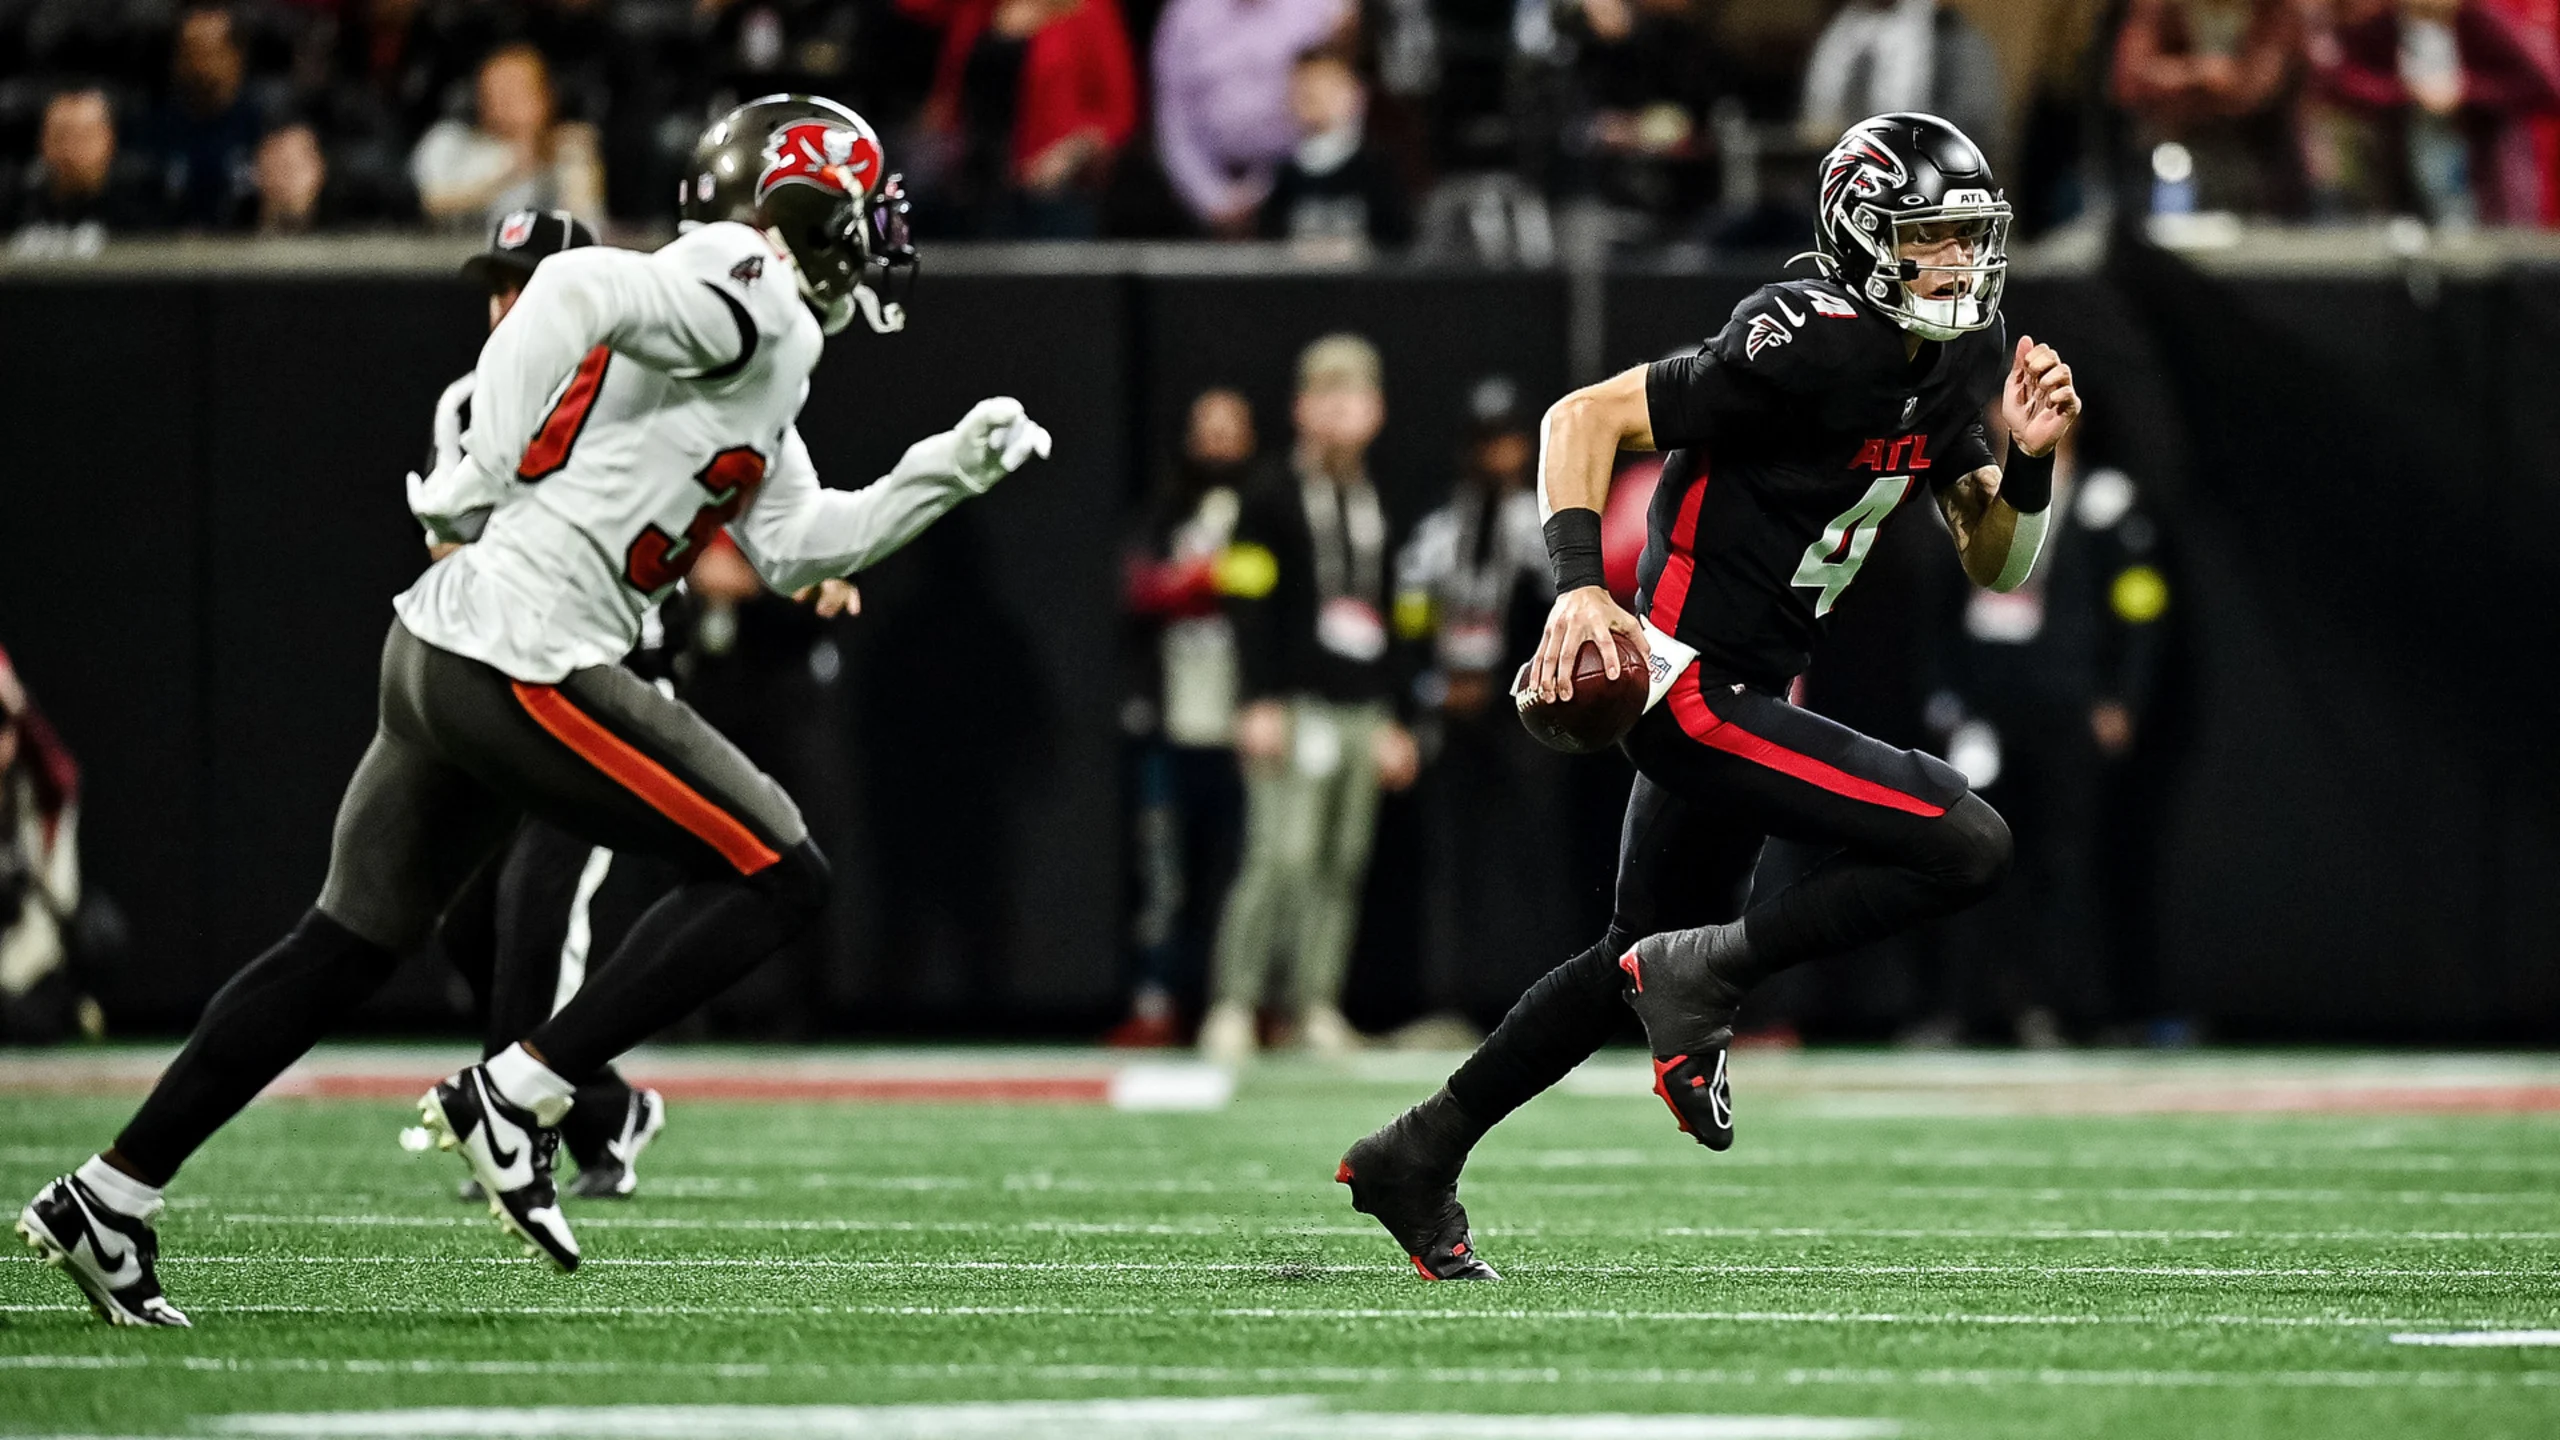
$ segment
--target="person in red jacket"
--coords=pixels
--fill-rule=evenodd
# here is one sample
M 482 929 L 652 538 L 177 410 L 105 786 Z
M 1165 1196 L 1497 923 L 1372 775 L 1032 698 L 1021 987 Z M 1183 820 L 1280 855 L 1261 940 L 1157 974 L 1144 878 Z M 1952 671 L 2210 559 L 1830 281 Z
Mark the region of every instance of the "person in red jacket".
M 1098 198 L 1113 159 L 1138 123 L 1137 82 L 1132 52 L 1117 0 L 898 0 L 908 15 L 944 27 L 944 44 L 924 116 L 925 128 L 942 138 L 952 170 L 943 188 L 964 211 L 967 229 L 985 237 L 1078 238 L 1096 234 Z
M 2398 0 L 2394 3 L 2348 6 L 2330 37 L 2312 48 L 2320 86 L 2331 99 L 2369 116 L 2375 124 L 2379 201 L 2395 210 L 2447 220 L 2526 225 L 2540 224 L 2543 180 L 2533 152 L 2529 121 L 2560 113 L 2560 75 L 2480 0 Z

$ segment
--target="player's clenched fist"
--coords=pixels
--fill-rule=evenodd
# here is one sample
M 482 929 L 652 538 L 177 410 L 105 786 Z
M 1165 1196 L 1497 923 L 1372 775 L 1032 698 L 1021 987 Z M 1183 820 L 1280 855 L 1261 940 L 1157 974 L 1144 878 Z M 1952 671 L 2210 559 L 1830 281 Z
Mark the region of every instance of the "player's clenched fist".
M 958 466 L 963 479 L 974 489 L 982 493 L 1036 455 L 1045 459 L 1051 452 L 1050 432 L 1028 417 L 1021 402 L 1011 397 L 993 397 L 976 403 L 956 428 Z
M 2014 442 L 2028 455 L 2039 457 L 2050 453 L 2077 423 L 2082 407 L 2069 369 L 2052 346 L 2035 342 L 2031 336 L 2022 335 L 2017 342 L 2011 371 L 2003 391 L 1999 413 Z
M 1559 594 L 1547 621 L 1531 668 L 1530 686 L 1539 699 L 1547 702 L 1572 698 L 1572 672 L 1582 643 L 1588 642 L 1598 646 L 1607 675 L 1614 680 L 1620 673 L 1619 647 L 1610 639 L 1612 632 L 1632 637 L 1640 652 L 1650 655 L 1650 648 L 1636 619 L 1616 603 L 1605 588 L 1593 584 Z

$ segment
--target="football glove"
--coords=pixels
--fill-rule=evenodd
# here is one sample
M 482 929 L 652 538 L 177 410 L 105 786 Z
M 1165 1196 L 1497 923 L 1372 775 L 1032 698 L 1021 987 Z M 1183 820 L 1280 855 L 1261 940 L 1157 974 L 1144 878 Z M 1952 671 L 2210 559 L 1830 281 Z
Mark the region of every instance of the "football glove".
M 1052 451 L 1051 434 L 1026 414 L 1022 403 L 1011 397 L 995 397 L 977 402 L 955 429 L 957 466 L 961 479 L 976 493 L 983 493 L 1036 455 L 1045 459 Z

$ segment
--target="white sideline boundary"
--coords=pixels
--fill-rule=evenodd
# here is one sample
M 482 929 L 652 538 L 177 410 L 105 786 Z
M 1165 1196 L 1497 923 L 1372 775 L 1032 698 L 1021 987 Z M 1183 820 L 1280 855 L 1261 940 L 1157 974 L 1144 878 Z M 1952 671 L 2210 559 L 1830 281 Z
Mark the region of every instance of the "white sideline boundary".
M 215 1374 L 439 1375 L 575 1377 L 634 1375 L 744 1380 L 873 1378 L 908 1381 L 1006 1379 L 1059 1383 L 1398 1385 L 1404 1384 L 1851 1387 L 1928 1386 L 1986 1388 L 2017 1386 L 2101 1388 L 2439 1388 L 2560 1387 L 2560 1370 L 2511 1371 L 2374 1369 L 2244 1370 L 2036 1367 L 1861 1367 L 1705 1368 L 1294 1366 L 918 1363 L 521 1361 L 449 1357 L 371 1358 L 157 1356 L 127 1353 L 0 1355 L 0 1371 L 96 1371 L 153 1369 Z

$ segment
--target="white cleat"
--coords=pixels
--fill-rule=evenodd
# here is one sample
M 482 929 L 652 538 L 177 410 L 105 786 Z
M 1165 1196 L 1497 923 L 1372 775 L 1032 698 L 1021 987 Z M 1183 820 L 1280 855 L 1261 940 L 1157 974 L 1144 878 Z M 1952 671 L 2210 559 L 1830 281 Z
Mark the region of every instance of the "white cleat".
M 421 1119 L 440 1149 L 459 1152 L 487 1197 L 489 1209 L 502 1228 L 522 1242 L 529 1257 L 544 1259 L 563 1272 L 575 1271 L 580 1261 L 579 1247 L 562 1214 L 552 1172 L 559 1141 L 558 1130 L 541 1126 L 532 1112 L 510 1103 L 497 1091 L 484 1066 L 474 1064 L 431 1089 L 419 1100 Z
M 41 1261 L 66 1273 L 80 1287 L 96 1314 L 113 1325 L 188 1328 L 191 1322 L 164 1298 L 156 1277 L 157 1234 L 146 1217 L 131 1217 L 108 1206 L 76 1176 L 64 1175 L 49 1183 L 27 1204 L 15 1226 L 16 1232 Z

